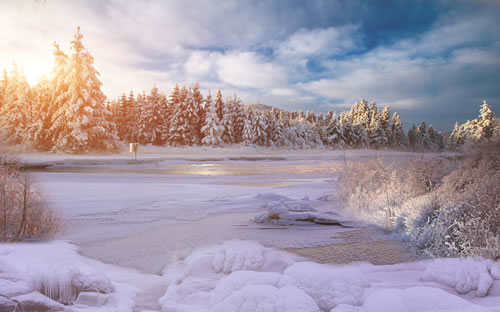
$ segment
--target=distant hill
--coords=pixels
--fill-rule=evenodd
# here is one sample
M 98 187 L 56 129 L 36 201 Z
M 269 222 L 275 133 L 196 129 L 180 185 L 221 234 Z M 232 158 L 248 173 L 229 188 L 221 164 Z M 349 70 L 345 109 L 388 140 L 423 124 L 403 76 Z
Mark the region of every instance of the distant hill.
M 279 109 L 273 106 L 262 104 L 247 104 L 249 105 L 245 105 L 253 110 L 265 112 L 267 111 L 271 111 L 273 108 L 278 111 L 281 111 L 281 109 Z

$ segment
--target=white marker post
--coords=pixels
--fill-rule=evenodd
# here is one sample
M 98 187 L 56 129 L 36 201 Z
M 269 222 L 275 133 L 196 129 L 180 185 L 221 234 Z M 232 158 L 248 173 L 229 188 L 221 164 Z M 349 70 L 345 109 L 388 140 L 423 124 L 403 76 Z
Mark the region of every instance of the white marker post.
M 138 147 L 138 143 L 130 143 L 129 145 L 130 149 L 130 153 L 133 153 L 134 160 L 138 159 L 137 158 Z

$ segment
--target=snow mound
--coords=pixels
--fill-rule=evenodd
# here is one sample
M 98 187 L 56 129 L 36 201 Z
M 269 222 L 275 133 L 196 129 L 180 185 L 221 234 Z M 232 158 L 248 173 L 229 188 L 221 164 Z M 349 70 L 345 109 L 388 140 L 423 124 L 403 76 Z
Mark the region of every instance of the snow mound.
M 298 287 L 311 296 L 322 310 L 328 311 L 340 304 L 359 305 L 362 303 L 362 298 L 365 290 L 369 285 L 368 281 L 364 279 L 360 271 L 355 266 L 345 267 L 329 266 L 311 262 L 298 262 L 289 267 L 284 274 L 295 280 Z
M 364 293 L 369 284 L 363 277 L 361 272 L 357 266 L 347 267 L 339 267 L 306 262 L 298 262 L 286 253 L 264 247 L 255 242 L 241 241 L 231 241 L 220 245 L 196 251 L 174 267 L 181 272 L 176 275 L 174 271 L 164 272 L 171 281 L 164 295 L 159 301 L 164 311 L 176 311 L 191 312 L 209 311 L 220 312 L 229 311 L 233 312 L 254 311 L 307 311 L 328 311 L 340 304 L 361 305 Z
M 453 288 L 460 294 L 465 294 L 474 291 L 474 294 L 479 297 L 486 296 L 493 283 L 493 278 L 489 270 L 490 265 L 486 260 L 467 258 L 455 258 L 451 259 L 438 259 L 434 260 L 428 264 L 422 276 L 422 281 L 431 281 Z M 493 266 L 493 273 L 496 278 L 496 274 L 497 266 Z
M 34 243 L 0 244 L 0 295 L 7 303 L 11 302 L 18 303 L 20 308 L 24 311 L 96 311 L 95 307 L 90 306 L 84 302 L 102 306 L 103 311 L 132 311 L 134 303 L 130 298 L 135 297 L 135 288 L 122 281 L 124 274 L 119 273 L 123 271 L 80 255 L 75 245 L 60 241 Z M 107 274 L 112 274 L 121 282 L 112 282 Z M 77 301 L 78 296 L 83 294 L 81 300 Z M 87 301 L 83 300 L 86 295 Z
M 266 285 L 249 285 L 240 290 L 235 291 L 227 298 L 223 301 L 215 305 L 210 311 L 213 312 L 318 312 L 320 311 L 313 299 L 300 290 L 295 287 L 289 286 L 278 288 Z
M 220 273 L 227 274 L 237 271 L 246 270 L 272 272 L 282 272 L 289 264 L 293 263 L 292 257 L 287 254 L 263 246 L 255 242 L 234 240 L 225 242 L 221 245 L 209 248 L 198 249 L 185 260 L 186 265 L 185 274 L 190 275 L 195 275 L 216 274 Z
M 378 289 L 369 294 L 366 298 L 363 305 L 359 307 L 343 304 L 334 308 L 331 312 L 425 312 L 454 312 L 458 311 L 465 312 L 485 312 L 489 310 L 480 306 L 476 305 L 461 298 L 455 295 L 450 294 L 443 290 L 438 288 L 428 287 L 424 287 L 419 286 L 405 289 Z
M 165 294 L 159 301 L 165 311 L 204 311 L 203 307 L 213 306 L 219 304 L 232 295 L 234 290 L 239 290 L 243 289 L 247 280 L 251 283 L 270 285 L 284 285 L 288 283 L 279 284 L 276 280 L 278 273 L 282 273 L 294 260 L 291 255 L 266 247 L 251 241 L 235 241 L 226 241 L 220 245 L 196 250 L 184 260 L 171 266 L 164 273 L 170 283 Z M 257 275 L 261 272 L 273 272 L 277 275 Z M 240 274 L 245 276 L 244 280 L 240 280 Z M 228 279 L 224 279 L 227 275 Z

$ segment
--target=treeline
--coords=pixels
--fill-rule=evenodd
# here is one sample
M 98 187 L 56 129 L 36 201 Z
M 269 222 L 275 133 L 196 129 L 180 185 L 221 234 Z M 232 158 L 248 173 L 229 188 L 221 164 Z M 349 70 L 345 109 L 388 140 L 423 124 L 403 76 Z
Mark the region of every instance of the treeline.
M 381 109 L 373 102 L 369 104 L 364 100 L 354 104 L 350 110 L 338 114 L 334 112 L 322 113 L 295 111 L 291 112 L 277 109 L 261 110 L 243 105 L 236 95 L 224 98 L 220 89 L 214 95 L 202 95 L 197 84 L 191 87 L 177 86 L 167 95 L 155 87 L 147 94 L 143 92 L 136 95 L 132 92 L 112 101 L 106 101 L 97 72 L 93 65 L 93 58 L 81 42 L 83 37 L 78 28 L 71 45 L 71 50 L 68 55 L 54 43 L 54 65 L 51 78 L 41 80 L 34 87 L 28 84 L 23 73 L 15 66 L 9 74 L 5 71 L 0 82 L 0 135 L 3 141 L 10 144 L 23 144 L 40 150 L 61 151 L 77 153 L 92 151 L 115 150 L 120 142 L 174 146 L 238 144 L 300 148 L 324 147 L 339 148 L 380 148 L 407 149 L 417 151 L 437 151 L 449 147 L 455 147 L 469 140 L 481 140 L 492 136 L 491 123 L 494 114 L 484 102 L 479 119 L 457 127 L 449 137 L 438 132 L 423 122 L 405 133 L 401 119 L 397 112 L 391 113 L 389 106 Z
M 203 144 L 207 145 L 238 144 L 302 148 L 324 146 L 340 148 L 381 148 L 385 147 L 404 148 L 409 142 L 403 128 L 401 120 L 397 113 L 391 114 L 389 107 L 380 110 L 373 101 L 370 105 L 364 100 L 354 104 L 351 110 L 338 114 L 334 112 L 322 113 L 296 111 L 290 112 L 273 108 L 269 110 L 259 110 L 243 105 L 237 96 L 224 98 L 218 89 L 214 100 L 210 94 L 203 98 L 197 85 L 191 88 L 176 86 L 168 96 L 153 88 L 149 94 L 142 93 L 136 96 L 131 92 L 110 103 L 113 119 L 118 128 L 119 139 L 126 142 L 137 142 L 141 144 L 170 145 L 190 145 Z M 416 134 L 419 139 L 411 144 L 426 144 L 437 147 L 443 140 L 441 136 L 423 123 L 417 130 Z

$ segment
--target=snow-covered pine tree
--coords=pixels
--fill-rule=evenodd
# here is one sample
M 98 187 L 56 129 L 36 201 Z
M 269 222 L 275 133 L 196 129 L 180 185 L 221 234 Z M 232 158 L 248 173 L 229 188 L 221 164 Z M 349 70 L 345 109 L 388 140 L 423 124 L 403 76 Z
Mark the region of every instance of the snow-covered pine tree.
M 225 104 L 223 106 L 223 117 L 221 120 L 221 124 L 223 128 L 223 134 L 222 138 L 225 144 L 230 144 L 235 142 L 234 135 L 235 137 L 234 131 L 234 127 L 233 122 L 234 118 L 233 115 L 234 111 L 233 102 L 231 97 L 227 97 Z
M 343 139 L 343 134 L 338 117 L 336 113 L 333 113 L 330 119 L 330 121 L 327 128 L 327 144 L 330 146 L 337 148 L 343 148 L 345 144 L 344 140 Z
M 204 100 L 202 95 L 199 89 L 198 83 L 195 83 L 192 89 L 192 93 L 194 109 L 195 110 L 194 115 L 197 116 L 197 122 L 193 125 L 194 129 L 195 144 L 199 144 L 203 136 L 202 133 L 202 128 L 205 123 L 206 113 L 204 107 Z
M 216 94 L 215 101 L 216 110 L 219 120 L 223 120 L 224 114 L 224 104 L 222 94 L 220 89 L 218 89 Z
M 423 120 L 419 125 L 416 130 L 416 140 L 417 150 L 423 151 L 432 149 L 431 148 L 431 142 L 428 135 L 426 123 Z
M 179 102 L 175 105 L 170 123 L 169 138 L 170 143 L 176 145 L 188 145 L 199 144 L 201 140 L 196 128 L 199 123 L 198 109 L 195 103 L 196 100 L 194 99 L 192 89 L 188 89 L 184 86 L 180 89 L 179 96 Z
M 51 149 L 52 145 L 51 139 L 49 131 L 51 124 L 51 118 L 53 116 L 49 113 L 51 109 L 51 85 L 49 80 L 42 78 L 32 90 L 32 98 L 31 100 L 33 104 L 31 111 L 31 119 L 28 125 L 23 139 L 23 143 L 31 145 L 37 149 L 46 151 Z
M 172 112 L 169 119 L 168 143 L 175 146 L 184 144 L 184 126 L 183 115 L 184 101 L 185 97 L 184 95 L 184 91 L 180 89 L 177 84 L 172 91 L 169 101 L 171 106 Z
M 149 144 L 153 143 L 154 139 L 154 133 L 153 135 L 154 129 L 152 123 L 154 120 L 154 116 L 155 112 L 154 111 L 153 104 L 150 100 L 149 96 L 144 92 L 139 95 L 138 99 L 139 111 L 139 127 L 137 132 L 138 138 L 138 143 L 145 145 L 145 144 Z
M 384 147 L 388 147 L 392 145 L 391 138 L 392 140 L 392 134 L 390 122 L 390 108 L 389 106 L 385 106 L 382 111 L 380 115 L 380 127 L 381 127 L 384 139 L 383 145 Z
M 151 111 L 146 121 L 151 138 L 151 143 L 155 145 L 164 145 L 165 130 L 164 128 L 165 124 L 163 119 L 164 117 L 162 111 L 165 105 L 165 97 L 160 94 L 159 90 L 155 85 L 147 97 L 147 101 Z
M 241 102 L 240 98 L 235 95 L 230 99 L 232 107 L 232 124 L 233 130 L 232 128 L 233 142 L 236 143 L 240 143 L 242 140 L 243 129 L 245 121 L 245 114 L 243 106 Z
M 210 94 L 206 97 L 204 106 L 206 110 L 205 125 L 201 128 L 203 139 L 202 137 L 201 143 L 207 145 L 219 145 L 223 143 L 222 137 L 224 128 L 220 125 L 220 121 L 218 119 L 215 103 L 214 103 Z
M 399 148 L 403 147 L 405 143 L 405 135 L 400 117 L 398 113 L 394 112 L 391 122 L 391 141 L 392 147 Z
M 31 100 L 33 100 L 29 97 L 30 87 L 23 72 L 19 72 L 17 65 L 15 63 L 6 84 L 4 103 L 0 112 L 0 135 L 4 141 L 10 144 L 18 144 L 23 141 L 24 133 L 28 126 L 30 109 L 32 105 Z
M 479 129 L 479 133 L 475 136 L 480 138 L 481 139 L 485 139 L 489 140 L 493 135 L 494 129 L 494 114 L 491 110 L 486 101 L 485 99 L 480 110 L 480 114 L 478 119 Z
M 245 112 L 246 117 L 245 117 L 244 121 L 244 125 L 242 133 L 242 143 L 246 145 L 254 144 L 256 139 L 255 129 L 254 122 L 255 121 L 254 116 L 254 112 L 250 109 L 247 108 Z
M 254 114 L 254 135 L 255 133 L 254 142 L 255 144 L 263 146 L 268 146 L 269 144 L 268 129 L 268 122 L 266 116 L 260 111 L 255 111 Z
M 114 125 L 108 121 L 107 117 L 110 113 L 104 103 L 105 97 L 101 90 L 101 83 L 98 77 L 98 73 L 93 66 L 93 58 L 83 45 L 82 40 L 83 36 L 78 28 L 71 45 L 72 53 L 68 69 L 69 75 L 66 77 L 69 79 L 68 86 L 68 99 L 59 110 L 59 114 L 63 116 L 65 123 L 56 129 L 55 149 L 71 152 L 83 152 L 91 150 L 106 150 L 115 149 L 117 137 Z
M 124 92 L 120 97 L 117 102 L 117 107 L 114 108 L 115 112 L 114 113 L 115 117 L 114 120 L 116 124 L 117 129 L 119 138 L 123 141 L 127 141 L 128 135 L 129 130 L 130 132 L 129 126 L 127 120 L 129 118 L 128 109 L 127 105 L 128 105 L 127 97 Z

